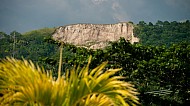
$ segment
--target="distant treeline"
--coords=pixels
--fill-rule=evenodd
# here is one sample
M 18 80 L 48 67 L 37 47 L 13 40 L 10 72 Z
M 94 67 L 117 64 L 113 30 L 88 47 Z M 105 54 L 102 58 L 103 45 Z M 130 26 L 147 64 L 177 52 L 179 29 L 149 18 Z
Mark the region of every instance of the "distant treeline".
M 179 22 L 173 21 L 174 22 L 162 21 L 158 21 L 154 24 L 150 22 L 148 23 L 143 22 L 145 21 L 140 21 L 136 26 L 134 30 L 136 36 L 137 35 L 140 39 L 140 43 L 144 45 L 155 45 L 153 46 L 163 45 L 170 46 L 171 44 L 178 43 L 184 41 L 190 42 L 190 21 L 188 20 L 187 20 L 183 22 Z

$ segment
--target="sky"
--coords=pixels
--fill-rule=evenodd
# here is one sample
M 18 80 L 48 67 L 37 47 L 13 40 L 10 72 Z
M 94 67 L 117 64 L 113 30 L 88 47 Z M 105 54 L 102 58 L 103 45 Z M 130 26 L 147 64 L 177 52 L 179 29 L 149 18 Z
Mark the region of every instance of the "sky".
M 0 0 L 0 30 L 9 34 L 10 32 L 15 31 L 22 33 L 41 28 L 48 27 L 50 28 L 55 27 L 72 24 L 81 23 L 109 24 L 120 22 L 126 22 L 131 21 L 135 23 L 142 21 L 155 23 L 159 20 L 164 21 L 178 21 L 190 20 L 190 0 Z

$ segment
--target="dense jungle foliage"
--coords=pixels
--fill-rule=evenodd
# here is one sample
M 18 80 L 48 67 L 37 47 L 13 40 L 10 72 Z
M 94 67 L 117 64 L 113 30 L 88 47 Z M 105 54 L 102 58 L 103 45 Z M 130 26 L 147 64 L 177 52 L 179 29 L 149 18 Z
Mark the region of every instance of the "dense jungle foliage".
M 159 21 L 155 24 L 149 23 L 148 24 L 143 21 L 140 21 L 139 24 L 135 25 L 134 34 L 140 38 L 140 43 L 135 44 L 133 45 L 126 41 L 122 38 L 117 42 L 110 42 L 110 46 L 109 46 L 102 50 L 90 50 L 85 48 L 73 46 L 74 45 L 65 44 L 63 50 L 63 64 L 62 71 L 69 69 L 71 66 L 78 65 L 82 66 L 88 63 L 88 56 L 92 55 L 92 61 L 90 67 L 93 68 L 103 62 L 108 61 L 107 68 L 123 68 L 118 74 L 126 77 L 125 81 L 130 81 L 137 88 L 140 93 L 139 97 L 142 104 L 146 106 L 159 105 L 161 106 L 166 105 L 185 105 L 190 104 L 190 23 L 188 20 L 184 22 L 177 22 Z M 8 35 L 2 32 L 0 34 L 0 58 L 4 58 L 7 56 L 13 56 L 16 58 L 22 58 L 29 59 L 38 64 L 43 65 L 46 69 L 53 70 L 55 75 L 58 75 L 56 70 L 58 66 L 59 56 L 59 44 L 51 40 L 50 37 L 54 29 L 44 28 L 46 29 L 37 30 L 27 33 L 21 34 L 15 31 Z
M 138 36 L 141 40 L 141 44 L 146 45 L 151 45 L 158 46 L 164 45 L 169 46 L 173 44 L 174 43 L 178 43 L 182 41 L 190 41 L 190 21 L 188 20 L 187 20 L 183 22 L 179 22 L 173 21 L 174 22 L 162 21 L 158 21 L 154 24 L 150 22 L 148 23 L 143 22 L 145 21 L 140 21 L 136 26 L 135 30 L 134 31 L 136 36 Z

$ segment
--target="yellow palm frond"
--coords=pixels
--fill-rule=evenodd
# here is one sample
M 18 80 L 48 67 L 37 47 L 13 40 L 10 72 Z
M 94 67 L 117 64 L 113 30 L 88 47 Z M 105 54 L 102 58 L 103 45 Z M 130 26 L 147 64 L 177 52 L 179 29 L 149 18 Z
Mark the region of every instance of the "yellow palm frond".
M 138 104 L 138 99 L 136 96 L 137 92 L 132 85 L 126 82 L 122 81 L 123 77 L 119 76 L 114 76 L 115 73 L 122 69 L 111 69 L 104 72 L 103 69 L 106 66 L 107 62 L 105 62 L 93 69 L 89 70 L 90 58 L 88 63 L 86 67 L 82 68 L 73 68 L 72 70 L 68 70 L 64 75 L 60 76 L 55 81 L 53 78 L 51 72 L 46 72 L 38 66 L 36 66 L 30 61 L 23 60 L 23 61 L 11 58 L 7 58 L 0 63 L 0 93 L 4 95 L 0 99 L 0 105 L 4 106 L 5 105 L 29 105 L 34 106 L 32 105 L 45 106 L 121 106 L 134 105 Z

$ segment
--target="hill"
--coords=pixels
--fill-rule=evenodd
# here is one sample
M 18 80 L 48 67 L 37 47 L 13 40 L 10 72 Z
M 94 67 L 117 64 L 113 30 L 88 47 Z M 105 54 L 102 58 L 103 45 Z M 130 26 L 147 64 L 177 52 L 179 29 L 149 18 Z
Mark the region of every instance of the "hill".
M 186 105 L 190 103 L 190 92 L 189 94 L 190 89 L 189 85 L 190 79 L 189 74 L 190 76 L 190 51 L 189 32 L 189 28 L 190 24 L 189 21 L 183 22 L 162 22 L 158 21 L 155 25 L 150 23 L 148 24 L 144 22 L 139 22 L 139 24 L 135 25 L 134 33 L 140 38 L 140 43 L 136 44 L 132 44 L 122 38 L 118 41 L 114 41 L 107 47 L 103 49 L 92 50 L 81 47 L 77 47 L 69 44 L 65 44 L 63 50 L 63 64 L 62 71 L 64 72 L 68 69 L 75 65 L 85 66 L 87 62 L 88 55 L 92 55 L 92 60 L 90 68 L 93 68 L 99 64 L 104 61 L 108 61 L 106 68 L 122 68 L 122 71 L 117 74 L 124 76 L 126 81 L 130 81 L 133 83 L 140 93 L 139 95 L 140 101 L 144 106 L 159 105 L 161 106 L 166 105 Z M 58 74 L 56 70 L 57 69 L 59 54 L 59 46 L 55 42 L 50 39 L 54 30 L 54 29 L 45 28 L 45 29 L 36 30 L 22 34 L 15 31 L 8 35 L 2 32 L 0 34 L 0 58 L 4 58 L 7 56 L 13 56 L 16 58 L 21 59 L 22 57 L 44 66 L 48 70 L 52 70 L 54 75 Z M 162 46 L 164 45 L 168 47 Z

